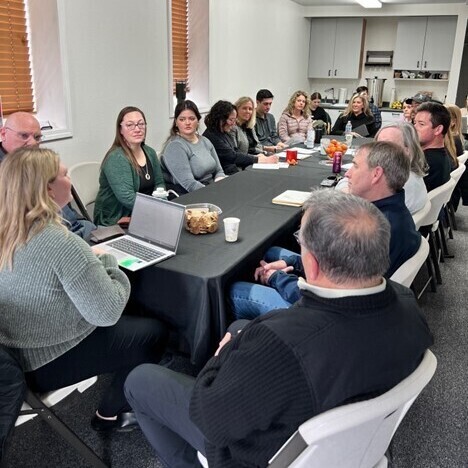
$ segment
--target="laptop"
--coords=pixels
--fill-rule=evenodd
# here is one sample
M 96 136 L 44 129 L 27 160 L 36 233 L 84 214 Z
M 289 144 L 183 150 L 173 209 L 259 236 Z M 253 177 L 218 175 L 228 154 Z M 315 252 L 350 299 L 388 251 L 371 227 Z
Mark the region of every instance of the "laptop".
M 115 256 L 120 266 L 132 271 L 136 271 L 148 266 L 158 263 L 176 254 L 182 228 L 185 218 L 185 206 L 139 193 L 137 193 L 127 234 L 118 238 L 99 244 L 99 248 Z

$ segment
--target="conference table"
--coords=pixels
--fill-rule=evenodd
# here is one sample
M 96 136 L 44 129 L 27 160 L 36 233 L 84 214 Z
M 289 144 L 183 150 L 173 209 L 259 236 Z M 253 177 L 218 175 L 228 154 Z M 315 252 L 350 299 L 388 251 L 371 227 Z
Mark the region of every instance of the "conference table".
M 212 355 L 232 318 L 228 302 L 229 288 L 233 282 L 241 280 L 253 281 L 253 273 L 266 250 L 273 245 L 290 246 L 294 240 L 292 233 L 299 228 L 302 208 L 272 204 L 272 199 L 287 189 L 309 191 L 332 173 L 331 166 L 325 164 L 327 157 L 316 152 L 311 157 L 285 169 L 270 170 L 250 168 L 206 187 L 180 197 L 174 201 L 186 205 L 196 203 L 212 203 L 222 208 L 218 231 L 211 234 L 194 235 L 183 229 L 176 256 L 162 262 L 129 275 L 132 285 L 132 302 L 134 306 L 163 320 L 181 337 L 193 363 L 201 367 Z M 229 243 L 225 241 L 223 223 L 225 217 L 240 217 L 239 237 L 237 242 Z M 353 157 L 345 155 L 344 162 L 350 162 Z

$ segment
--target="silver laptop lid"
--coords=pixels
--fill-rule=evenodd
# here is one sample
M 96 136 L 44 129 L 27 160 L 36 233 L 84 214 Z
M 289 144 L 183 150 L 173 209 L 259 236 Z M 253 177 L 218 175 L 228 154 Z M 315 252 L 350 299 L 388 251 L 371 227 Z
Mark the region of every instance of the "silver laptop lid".
M 185 206 L 153 197 L 148 195 L 137 193 L 135 202 L 128 231 L 129 234 L 156 245 L 175 252 L 177 248 L 183 221 L 184 223 Z

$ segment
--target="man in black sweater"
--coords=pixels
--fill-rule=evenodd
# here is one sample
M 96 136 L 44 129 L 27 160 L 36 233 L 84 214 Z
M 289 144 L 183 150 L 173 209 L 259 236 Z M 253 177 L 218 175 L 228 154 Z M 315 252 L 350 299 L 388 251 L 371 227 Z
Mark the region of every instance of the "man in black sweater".
M 419 364 L 425 351 L 432 343 L 431 334 L 411 291 L 382 277 L 387 268 L 390 231 L 388 222 L 376 207 L 361 198 L 332 191 L 314 191 L 306 204 L 298 239 L 306 278 L 298 281 L 303 297 L 290 308 L 271 312 L 248 323 L 239 334 L 226 334 L 216 352 L 195 379 L 155 365 L 142 365 L 130 373 L 126 383 L 126 395 L 142 429 L 160 458 L 169 467 L 198 467 L 196 449 L 207 455 L 210 468 L 264 467 L 275 453 L 303 422 L 318 414 L 351 401 L 372 398 L 387 391 L 409 375 Z
M 450 125 L 450 112 L 441 104 L 433 102 L 426 102 L 417 107 L 414 121 L 414 125 L 416 130 L 429 167 L 428 174 L 423 178 L 428 192 L 446 183 L 450 178 L 451 167 L 450 160 L 445 148 L 444 139 Z

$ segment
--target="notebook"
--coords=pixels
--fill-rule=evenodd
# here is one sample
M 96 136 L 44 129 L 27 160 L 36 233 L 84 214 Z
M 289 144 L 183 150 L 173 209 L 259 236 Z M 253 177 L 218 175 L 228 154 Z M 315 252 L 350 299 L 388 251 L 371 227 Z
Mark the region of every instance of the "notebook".
M 99 244 L 100 248 L 115 256 L 120 266 L 132 271 L 136 271 L 148 266 L 162 261 L 175 255 L 176 253 L 185 216 L 185 206 L 143 194 L 137 193 L 127 235 Z
M 302 206 L 309 197 L 311 192 L 300 191 L 290 190 L 286 190 L 286 191 L 272 199 L 272 203 L 276 204 L 299 207 Z

